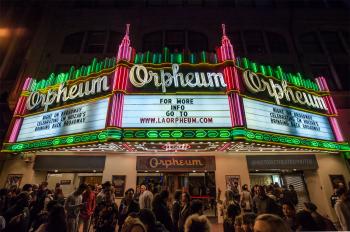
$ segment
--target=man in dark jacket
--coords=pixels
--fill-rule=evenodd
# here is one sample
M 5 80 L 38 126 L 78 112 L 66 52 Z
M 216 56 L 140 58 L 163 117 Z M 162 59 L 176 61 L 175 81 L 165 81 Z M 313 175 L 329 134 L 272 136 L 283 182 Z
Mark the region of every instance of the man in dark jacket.
M 130 188 L 125 193 L 125 197 L 121 202 L 119 209 L 119 215 L 118 224 L 119 226 L 118 231 L 121 232 L 122 226 L 123 225 L 126 218 L 132 213 L 138 213 L 140 209 L 139 206 L 139 204 L 133 199 L 134 193 L 134 189 Z
M 177 190 L 174 195 L 174 201 L 172 207 L 172 212 L 173 228 L 172 232 L 178 232 L 179 230 L 178 225 L 181 209 L 181 198 L 182 192 L 179 190 Z
M 186 220 L 191 214 L 190 202 L 191 198 L 189 194 L 189 193 L 186 192 L 182 194 L 182 200 L 181 198 L 182 203 L 182 207 L 180 212 L 179 223 L 179 231 L 182 232 L 184 231 L 184 227 Z
M 167 206 L 167 202 L 169 197 L 169 193 L 167 190 L 163 190 L 160 194 L 158 194 L 155 196 L 153 201 L 152 204 L 153 211 L 155 215 L 157 220 L 164 225 L 167 230 L 171 231 L 173 226 L 172 220 Z

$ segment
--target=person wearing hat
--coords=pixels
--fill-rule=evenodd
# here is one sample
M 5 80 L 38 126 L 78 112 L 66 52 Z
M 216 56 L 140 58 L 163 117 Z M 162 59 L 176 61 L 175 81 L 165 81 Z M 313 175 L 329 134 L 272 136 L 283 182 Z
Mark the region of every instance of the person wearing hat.
M 311 202 L 304 202 L 304 210 L 309 212 L 318 226 L 321 231 L 336 231 L 336 229 L 332 221 L 325 217 L 324 217 L 317 212 L 317 206 Z

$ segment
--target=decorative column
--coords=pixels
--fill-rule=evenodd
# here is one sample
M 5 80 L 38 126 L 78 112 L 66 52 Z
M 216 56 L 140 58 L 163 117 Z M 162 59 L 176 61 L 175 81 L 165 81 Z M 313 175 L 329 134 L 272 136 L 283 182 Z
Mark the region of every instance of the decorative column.
M 338 112 L 334 103 L 332 96 L 328 95 L 323 97 L 327 107 L 327 113 L 331 115 L 332 116 L 328 117 L 334 133 L 337 142 L 343 142 L 344 140 L 344 138 L 342 134 L 337 120 L 335 116 L 336 114 L 337 116 Z M 319 78 L 315 78 L 317 84 L 320 90 L 323 91 L 329 92 L 329 88 L 327 83 L 324 77 L 317 77 Z
M 24 93 L 29 90 L 32 82 L 32 78 L 28 77 L 26 79 L 22 88 L 22 92 L 15 109 L 13 119 L 9 127 L 13 129 L 11 131 L 8 135 L 8 142 L 12 142 L 10 143 L 16 142 L 19 132 L 21 126 L 23 121 L 23 117 L 26 112 L 26 105 L 27 97 Z
M 121 65 L 120 61 L 132 62 L 135 56 L 135 50 L 130 46 L 129 31 L 130 24 L 126 24 L 126 30 L 125 35 L 119 47 L 117 55 L 117 64 L 113 80 L 113 88 L 112 90 L 114 94 L 111 98 L 109 109 L 109 117 L 107 125 L 111 127 L 121 127 L 122 123 L 122 116 L 124 99 L 124 95 L 127 86 L 127 82 L 129 75 L 130 68 L 125 65 Z
M 228 61 L 232 61 L 232 64 L 225 64 L 224 71 L 224 75 L 225 81 L 227 85 L 228 98 L 230 106 L 231 116 L 232 127 L 239 126 L 244 126 L 243 113 L 243 109 L 241 97 L 239 95 L 240 88 L 241 84 L 237 74 L 237 70 L 233 63 L 235 59 L 233 47 L 229 39 L 226 34 L 225 25 L 226 24 L 222 24 L 222 28 L 223 34 L 221 42 L 221 46 L 216 50 L 218 58 L 218 61 L 224 63 Z

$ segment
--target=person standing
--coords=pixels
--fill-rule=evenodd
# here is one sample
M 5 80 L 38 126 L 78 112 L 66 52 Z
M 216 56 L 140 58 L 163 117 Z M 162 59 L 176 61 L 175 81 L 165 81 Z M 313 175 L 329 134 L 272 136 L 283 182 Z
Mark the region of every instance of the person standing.
M 6 221 L 6 225 L 5 230 L 7 232 L 24 232 L 28 231 L 29 225 L 29 209 L 28 211 L 29 202 L 30 198 L 28 193 L 26 192 L 21 192 L 17 197 L 15 204 L 8 209 L 3 215 Z
M 113 195 L 111 190 L 106 190 L 104 194 L 104 196 L 102 200 L 99 204 L 99 209 L 98 213 L 95 228 L 96 226 L 96 232 L 114 232 L 117 224 L 118 216 L 118 207 L 116 203 L 114 201 Z
M 118 224 L 119 226 L 118 231 L 121 232 L 122 228 L 123 225 L 127 217 L 132 213 L 136 213 L 140 211 L 139 204 L 133 199 L 134 193 L 134 189 L 130 188 L 125 192 L 125 196 L 122 200 L 119 207 L 119 215 Z
M 311 202 L 305 202 L 304 205 L 304 210 L 309 212 L 318 226 L 319 230 L 324 231 L 336 231 L 336 229 L 332 221 L 325 217 L 324 217 L 317 212 L 317 206 Z
M 223 226 L 224 228 L 224 232 L 230 232 L 235 231 L 235 224 L 236 218 L 240 213 L 241 212 L 240 207 L 236 204 L 230 204 L 227 209 L 226 214 L 224 218 Z
M 79 228 L 82 223 L 83 225 L 83 232 L 88 232 L 88 229 L 90 224 L 91 218 L 95 209 L 96 203 L 96 196 L 93 190 L 94 187 L 90 185 L 88 185 L 86 190 L 82 195 L 82 202 L 85 203 L 84 208 L 81 209 L 79 217 Z
M 240 203 L 242 208 L 244 212 L 251 212 L 252 210 L 252 199 L 251 194 L 248 189 L 248 185 L 246 184 L 245 183 L 242 187 L 242 190 Z
M 139 200 L 140 209 L 152 209 L 152 206 L 153 196 L 152 192 L 147 189 L 146 185 L 141 185 L 140 189 L 140 193 Z
M 347 192 L 345 188 L 339 188 L 337 191 L 338 200 L 337 201 L 334 206 L 336 214 L 339 220 L 341 227 L 343 231 L 349 231 L 350 229 L 350 203 L 349 192 Z
M 49 210 L 48 219 L 47 223 L 44 223 L 41 225 L 39 227 L 35 232 L 67 232 L 66 216 L 65 211 L 62 205 L 60 204 L 56 204 Z
M 166 190 L 164 190 L 159 193 L 161 194 L 157 194 L 152 203 L 152 208 L 157 220 L 163 224 L 167 230 L 171 231 L 173 226 L 172 219 L 171 219 L 167 205 L 168 200 L 169 196 L 169 192 Z
M 47 187 L 48 186 L 48 182 L 42 182 L 37 191 L 35 190 L 33 191 L 35 194 L 30 212 L 30 221 L 29 223 L 30 225 L 35 224 L 35 220 L 37 219 L 39 214 L 44 208 L 45 204 L 45 200 L 47 197 L 49 191 Z
M 293 185 L 289 185 L 289 188 L 291 200 L 295 207 L 298 203 L 298 199 L 297 192 L 295 190 Z
M 282 208 L 284 216 L 283 219 L 286 223 L 291 229 L 293 231 L 295 231 L 297 227 L 296 222 L 296 211 L 293 203 L 289 202 L 285 202 L 282 204 Z
M 182 194 L 181 203 L 182 205 L 180 213 L 179 222 L 179 231 L 182 232 L 184 231 L 184 227 L 186 220 L 191 214 L 190 202 L 191 200 L 190 194 L 186 192 L 183 192 Z
M 178 224 L 181 210 L 181 198 L 182 192 L 179 190 L 177 190 L 174 195 L 174 201 L 172 207 L 172 212 L 173 228 L 172 232 L 178 232 L 179 228 Z
M 273 213 L 274 203 L 273 199 L 272 199 L 266 195 L 264 188 L 261 186 L 259 186 L 257 191 L 257 195 L 253 198 L 253 208 L 254 210 L 258 215 L 266 213 Z
M 78 228 L 78 222 L 80 211 L 80 210 L 84 205 L 84 203 L 82 203 L 82 195 L 85 190 L 86 190 L 87 186 L 86 184 L 81 184 L 76 191 L 69 195 L 66 200 L 65 205 L 65 209 L 67 213 L 67 231 L 70 232 L 76 232 Z

